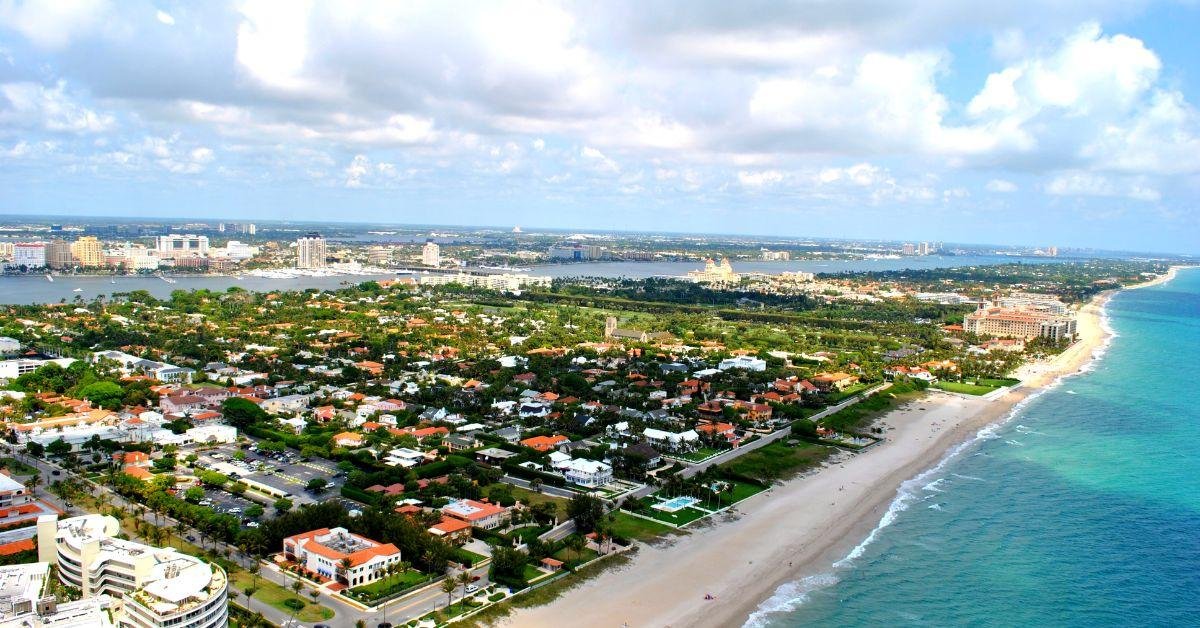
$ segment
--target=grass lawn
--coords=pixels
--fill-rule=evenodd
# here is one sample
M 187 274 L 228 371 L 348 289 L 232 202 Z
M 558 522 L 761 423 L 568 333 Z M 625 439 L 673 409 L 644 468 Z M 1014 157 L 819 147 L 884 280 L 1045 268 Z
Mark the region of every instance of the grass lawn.
M 654 519 L 678 526 L 686 524 L 706 516 L 708 513 L 689 506 L 673 513 L 663 511 L 651 508 L 646 511 L 638 514 L 650 517 Z M 659 503 L 658 501 L 649 497 L 646 497 L 639 501 L 649 506 Z
M 627 539 L 646 541 L 661 537 L 673 532 L 673 528 L 633 516 L 623 511 L 616 510 L 610 516 L 609 528 L 614 535 Z
M 673 454 L 670 456 L 694 462 L 698 462 L 708 458 L 721 452 L 723 450 L 707 447 L 701 447 L 695 451 L 684 454 Z
M 919 385 L 906 382 L 897 382 L 891 388 L 868 397 L 854 404 L 820 420 L 822 426 L 841 432 L 853 432 L 867 425 L 879 416 L 887 412 L 897 405 L 915 398 L 923 394 L 923 388 Z
M 304 608 L 295 614 L 299 621 L 307 623 L 327 620 L 333 617 L 334 613 L 331 609 L 311 602 L 305 589 L 299 595 L 288 589 L 267 580 L 260 576 L 257 583 L 257 589 L 253 596 L 254 602 L 249 603 L 251 612 L 258 603 L 266 604 L 290 615 L 294 611 L 283 603 L 289 599 L 298 599 L 305 603 Z M 240 603 L 245 603 L 243 590 L 253 585 L 253 576 L 247 572 L 239 570 L 232 574 L 233 584 Z M 231 596 L 235 591 L 231 591 Z
M 1020 383 L 1020 379 L 1008 378 L 980 378 L 975 382 L 981 385 L 999 387 L 1008 386 L 1012 386 Z
M 719 499 L 715 496 L 708 496 L 700 505 L 710 510 L 715 510 L 726 507 L 766 490 L 764 487 L 758 486 L 750 483 L 731 480 L 724 480 L 732 485 L 730 490 L 722 493 Z
M 793 446 L 783 441 L 776 441 L 720 466 L 738 474 L 766 481 L 788 478 L 817 465 L 830 455 L 832 448 L 814 443 L 801 442 Z
M 541 578 L 549 576 L 546 572 L 541 571 L 531 564 L 526 564 L 523 573 L 525 580 L 528 583 Z
M 368 601 L 376 600 L 428 581 L 432 577 L 417 570 L 410 569 L 402 574 L 394 576 L 386 576 L 382 579 L 372 583 L 351 589 L 348 593 L 357 599 Z
M 13 475 L 27 476 L 39 473 L 37 469 L 14 458 L 10 457 L 0 458 L 0 466 L 9 470 Z
M 830 393 L 824 397 L 829 405 L 834 405 L 852 396 L 869 388 L 872 384 L 864 383 L 859 383 L 850 386 L 841 391 Z
M 984 395 L 998 389 L 997 387 L 978 385 L 969 383 L 942 381 L 938 381 L 933 387 L 951 392 L 974 395 Z
M 563 548 L 551 556 L 554 558 L 564 562 L 574 561 L 576 563 L 581 563 L 589 561 L 597 557 L 598 553 L 592 549 L 584 548 L 577 552 L 568 548 Z
M 460 562 L 466 562 L 466 558 L 470 560 L 473 566 L 477 566 L 482 561 L 487 559 L 489 557 L 461 548 L 453 548 L 452 554 L 452 558 Z
M 535 492 L 527 489 L 507 484 L 502 484 L 510 490 L 512 496 L 523 503 L 530 506 L 541 503 L 551 503 L 556 505 L 560 514 L 565 511 L 565 505 L 568 501 L 563 498 Z M 490 495 L 490 491 L 501 484 L 497 483 L 487 487 L 486 494 Z

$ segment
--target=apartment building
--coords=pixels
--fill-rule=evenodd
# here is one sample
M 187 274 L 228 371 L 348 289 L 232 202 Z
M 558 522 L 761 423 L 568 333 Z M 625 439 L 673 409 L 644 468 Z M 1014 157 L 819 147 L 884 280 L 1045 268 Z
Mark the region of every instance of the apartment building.
M 1073 339 L 1076 334 L 1076 321 L 1073 316 L 1058 314 L 1037 310 L 997 307 L 979 308 L 965 317 L 963 326 L 965 332 L 985 336 L 991 336 L 1003 338 L 1020 338 L 1026 340 L 1039 337 L 1046 338 L 1056 341 L 1063 339 Z
M 76 262 L 81 266 L 87 268 L 96 268 L 105 266 L 105 257 L 103 245 L 99 239 L 94 236 L 83 236 L 71 244 L 71 253 Z
M 306 269 L 317 269 L 327 267 L 327 247 L 325 238 L 316 232 L 311 232 L 296 240 L 297 258 L 297 268 Z
M 113 598 L 112 609 L 116 625 L 131 628 L 217 628 L 227 625 L 228 578 L 220 567 L 169 548 L 163 549 L 117 538 L 120 526 L 116 519 L 108 515 L 90 514 L 61 520 L 55 514 L 39 517 L 37 528 L 39 560 L 57 566 L 58 577 L 63 584 L 80 589 L 85 599 L 106 595 Z

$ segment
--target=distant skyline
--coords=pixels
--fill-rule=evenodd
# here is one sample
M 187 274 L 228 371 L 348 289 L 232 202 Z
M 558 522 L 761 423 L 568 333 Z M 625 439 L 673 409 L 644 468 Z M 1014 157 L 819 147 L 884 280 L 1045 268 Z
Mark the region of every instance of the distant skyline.
M 144 2 L 0 0 L 0 213 L 477 225 L 966 242 L 1200 254 L 1200 85 L 1199 4 L 1124 0 L 995 3 L 915 1 L 684 3 Z

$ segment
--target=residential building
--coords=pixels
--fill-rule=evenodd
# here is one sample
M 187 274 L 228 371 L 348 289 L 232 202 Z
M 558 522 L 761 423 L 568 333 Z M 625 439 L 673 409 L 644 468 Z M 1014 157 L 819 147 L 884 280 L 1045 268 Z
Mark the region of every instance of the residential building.
M 521 445 L 543 452 L 549 451 L 561 444 L 569 442 L 568 437 L 561 435 L 553 435 L 551 436 L 538 436 L 525 439 L 520 441 Z
M 340 528 L 323 528 L 288 537 L 283 540 L 283 552 L 285 558 L 322 577 L 335 580 L 349 587 L 363 586 L 379 580 L 386 571 L 387 566 L 401 562 L 401 552 L 394 544 L 378 542 Z
M 766 370 L 767 364 L 765 360 L 749 356 L 737 356 L 723 360 L 718 365 L 718 369 L 723 371 L 731 369 L 740 369 L 761 372 Z
M 60 603 L 53 594 L 49 594 L 49 563 L 45 562 L 0 566 L 0 628 L 110 628 L 114 626 L 109 608 L 113 601 L 107 596 L 99 596 L 76 601 Z
M 596 488 L 612 482 L 613 478 L 613 469 L 609 464 L 598 461 L 577 458 L 567 462 L 562 470 L 567 481 L 577 485 L 589 488 Z
M 39 561 L 57 565 L 58 576 L 62 583 L 80 590 L 84 599 L 107 594 L 117 600 L 114 613 L 117 624 L 124 627 L 218 628 L 228 624 L 227 574 L 218 566 L 168 548 L 162 549 L 118 538 L 120 523 L 108 515 L 89 514 L 60 521 L 56 515 L 46 515 L 39 518 L 37 525 Z
M 45 258 L 46 266 L 52 269 L 58 270 L 71 268 L 75 266 L 75 258 L 72 251 L 72 244 L 63 240 L 55 240 L 45 244 Z
M 188 234 L 171 234 L 156 237 L 155 247 L 159 257 L 163 259 L 177 259 L 189 257 L 207 257 L 209 253 L 209 241 L 208 236 Z
M 493 503 L 465 499 L 452 501 L 441 509 L 443 515 L 466 522 L 475 527 L 486 529 L 493 529 L 500 526 L 508 521 L 511 513 L 508 509 Z
M 77 360 L 70 358 L 50 358 L 44 359 L 19 358 L 0 361 L 0 380 L 9 379 L 14 379 L 26 373 L 32 372 L 45 365 L 53 363 L 65 368 L 69 366 Z
M 21 267 L 29 269 L 38 268 L 42 268 L 46 266 L 46 244 L 41 242 L 31 242 L 29 243 L 15 243 L 13 249 L 12 262 L 12 266 L 20 268 Z
M 650 445 L 659 450 L 674 453 L 685 453 L 696 449 L 700 443 L 699 434 L 694 430 L 687 430 L 683 432 L 674 433 L 652 428 L 645 428 L 642 435 Z
M 436 267 L 441 266 L 440 246 L 430 238 L 425 244 L 422 249 L 422 262 L 425 266 Z
M 734 272 L 727 258 L 723 258 L 719 264 L 711 259 L 704 259 L 705 266 L 703 270 L 695 271 L 689 271 L 688 276 L 692 281 L 700 283 L 729 284 L 740 282 L 741 276 Z
M 92 353 L 91 361 L 95 363 L 105 359 L 118 362 L 124 375 L 143 375 L 154 378 L 165 383 L 191 383 L 195 370 L 190 368 L 176 366 L 171 364 L 144 359 L 124 352 L 112 350 Z
M 327 267 L 327 250 L 325 238 L 316 232 L 311 232 L 296 240 L 297 258 L 297 268 L 306 269 L 319 269 Z
M 843 391 L 847 388 L 859 382 L 859 377 L 854 375 L 842 372 L 834 373 L 820 373 L 810 379 L 811 383 L 817 387 L 820 391 L 828 391 L 832 390 Z
M 77 263 L 81 266 L 87 268 L 97 268 L 105 265 L 105 257 L 102 243 L 94 236 L 82 236 L 71 245 L 71 252 Z

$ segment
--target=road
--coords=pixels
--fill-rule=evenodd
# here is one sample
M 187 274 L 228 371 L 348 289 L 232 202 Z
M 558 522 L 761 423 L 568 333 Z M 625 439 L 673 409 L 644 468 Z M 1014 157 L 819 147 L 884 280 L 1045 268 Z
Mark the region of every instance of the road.
M 540 492 L 549 495 L 569 499 L 576 496 L 578 493 L 562 488 L 544 484 L 540 488 Z M 506 475 L 501 479 L 505 482 L 525 489 L 532 490 L 531 483 L 527 480 L 509 475 Z

